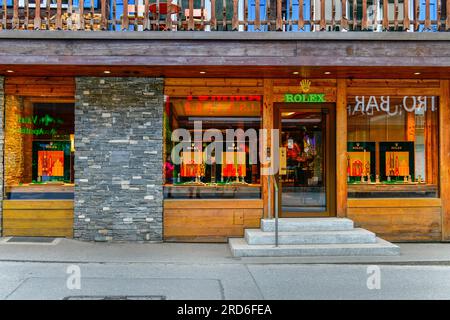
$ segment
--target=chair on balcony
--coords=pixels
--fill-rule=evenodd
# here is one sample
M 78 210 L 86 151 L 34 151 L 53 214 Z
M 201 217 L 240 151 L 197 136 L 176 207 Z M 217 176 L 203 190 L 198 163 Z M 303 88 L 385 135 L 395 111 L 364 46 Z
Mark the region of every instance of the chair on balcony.
M 144 27 L 146 18 L 145 13 L 145 6 L 141 0 L 136 7 L 135 1 L 139 1 L 140 0 L 130 0 L 126 9 L 125 9 L 123 4 L 123 0 L 116 0 L 116 11 L 115 18 L 116 22 L 115 27 L 116 30 L 123 30 L 122 26 L 123 12 L 126 12 L 129 21 L 129 25 L 127 29 L 131 31 L 135 30 L 136 26 L 135 22 L 137 22 L 137 31 L 142 31 Z M 168 9 L 167 2 L 161 1 L 159 3 L 159 28 L 155 25 L 148 26 L 152 30 L 167 30 L 166 22 L 166 18 L 167 14 L 175 14 L 179 12 L 179 7 L 175 4 L 171 4 Z M 149 20 L 157 20 L 157 3 L 149 3 Z M 114 14 L 111 9 L 110 14 L 110 19 L 114 19 Z M 114 28 L 110 28 L 110 30 Z
M 193 9 L 194 30 L 199 30 L 204 31 L 205 29 L 205 24 L 202 24 L 202 21 L 206 22 L 208 17 L 208 13 L 206 9 Z M 188 27 L 190 15 L 190 10 L 185 8 L 184 13 L 186 19 L 183 23 L 184 28 L 187 29 Z
M 128 4 L 127 15 L 128 13 L 128 18 L 130 22 L 130 28 L 133 29 L 135 28 L 135 22 L 138 26 L 138 31 L 142 31 L 145 17 L 145 6 L 143 5 L 138 4 L 137 6 L 134 4 Z M 137 8 L 137 13 L 136 11 Z

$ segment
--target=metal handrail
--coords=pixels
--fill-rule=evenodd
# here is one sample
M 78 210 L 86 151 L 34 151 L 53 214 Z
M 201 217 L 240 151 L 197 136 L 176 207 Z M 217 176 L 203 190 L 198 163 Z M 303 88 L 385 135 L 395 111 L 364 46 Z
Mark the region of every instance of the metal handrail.
M 275 247 L 278 247 L 279 237 L 278 232 L 278 228 L 279 208 L 278 204 L 279 198 L 279 189 L 278 182 L 275 176 L 271 175 L 270 177 L 269 175 L 269 181 L 268 185 L 269 189 L 269 217 L 270 219 L 271 213 L 271 197 L 270 180 L 273 179 L 273 183 L 275 191 L 275 197 L 274 201 L 275 209 Z

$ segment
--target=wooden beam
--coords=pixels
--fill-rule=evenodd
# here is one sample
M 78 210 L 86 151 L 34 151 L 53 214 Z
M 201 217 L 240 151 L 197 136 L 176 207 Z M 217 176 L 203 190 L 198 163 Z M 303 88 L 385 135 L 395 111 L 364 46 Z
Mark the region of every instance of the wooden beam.
M 194 2 L 193 0 L 189 0 L 189 6 L 188 10 L 189 14 L 188 21 L 188 29 L 189 31 L 193 31 L 195 29 L 194 22 Z
M 277 31 L 281 31 L 283 27 L 282 14 L 282 1 L 280 0 L 276 0 L 276 29 Z
M 450 0 L 446 0 L 446 17 L 447 15 L 445 26 L 446 24 L 446 31 L 450 30 Z
M 108 21 L 107 12 L 107 7 L 106 0 L 101 0 L 101 20 L 100 22 L 101 26 L 101 30 L 107 30 Z
M 233 0 L 233 10 L 232 25 L 232 29 L 233 31 L 237 31 L 239 28 L 238 10 L 238 0 Z
M 19 29 L 19 0 L 14 0 L 13 3 L 13 15 L 12 28 L 15 29 Z
M 363 0 L 362 5 L 362 24 L 361 26 L 362 30 L 366 30 L 368 29 L 368 25 L 367 8 L 367 0 Z
M 383 26 L 383 30 L 388 30 L 389 28 L 388 8 L 388 1 L 383 1 L 383 20 L 382 24 Z
M 267 140 L 268 138 L 267 147 L 271 147 L 271 131 L 274 127 L 273 120 L 273 113 L 276 112 L 273 107 L 273 79 L 265 79 L 264 82 L 263 110 L 263 128 L 268 130 Z M 272 192 L 268 188 L 268 176 L 261 175 L 262 192 L 262 196 L 264 205 L 264 211 L 263 216 L 268 218 L 269 209 L 267 205 L 269 192 Z M 273 209 L 274 197 L 274 193 L 271 196 L 272 201 L 271 203 Z M 272 209 L 272 213 L 274 212 Z
M 326 29 L 326 24 L 325 7 L 325 0 L 320 0 L 320 29 L 321 31 L 325 31 Z M 365 2 L 368 0 L 362 0 Z
M 426 0 L 425 11 L 425 22 L 424 26 L 426 30 L 431 30 L 431 12 L 430 8 L 431 4 L 430 0 Z
M 211 11 L 210 26 L 211 30 L 216 30 L 217 28 L 216 8 L 216 0 L 211 0 Z
M 336 118 L 336 213 L 338 217 L 345 217 L 347 214 L 347 84 L 345 79 L 338 79 L 337 84 Z
M 440 143 L 440 150 L 439 154 L 440 162 L 440 191 L 442 203 L 442 240 L 446 241 L 450 241 L 450 125 L 449 127 L 450 119 L 450 106 L 449 102 L 450 98 L 450 80 L 441 80 L 441 89 L 439 113 L 440 113 L 439 121 Z
M 57 0 L 57 6 L 56 23 L 56 28 L 59 30 L 63 29 L 62 28 L 62 0 Z
M 304 4 L 304 0 L 299 0 L 299 12 L 298 27 L 299 29 L 304 30 L 304 12 L 303 8 Z
M 394 30 L 397 31 L 398 31 L 398 27 L 399 23 L 398 19 L 399 13 L 399 7 L 398 0 L 394 0 Z
M 122 23 L 121 21 L 122 26 L 122 30 L 127 30 L 129 26 L 128 11 L 128 0 L 124 0 L 123 3 L 123 8 Z
M 254 28 L 255 30 L 259 30 L 260 28 L 260 0 L 255 0 L 255 11 Z
M 341 17 L 341 29 L 343 29 L 348 30 L 348 21 L 346 5 L 347 5 L 347 0 L 341 0 L 341 6 L 342 10 Z M 304 0 L 300 0 L 302 1 Z

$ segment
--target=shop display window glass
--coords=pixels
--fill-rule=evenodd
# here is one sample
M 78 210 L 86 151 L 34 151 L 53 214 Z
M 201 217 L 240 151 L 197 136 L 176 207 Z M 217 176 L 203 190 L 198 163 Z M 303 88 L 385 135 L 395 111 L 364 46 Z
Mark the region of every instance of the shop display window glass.
M 436 96 L 350 96 L 348 100 L 348 130 L 347 165 L 348 197 L 353 198 L 414 197 L 438 197 L 439 158 L 438 149 L 438 112 L 439 100 Z
M 74 170 L 73 171 L 74 155 L 74 103 L 59 102 L 57 103 L 44 101 L 27 97 L 8 95 L 5 102 L 5 147 L 4 162 L 5 184 L 5 197 L 12 200 L 19 199 L 73 199 L 73 194 Z
M 195 199 L 222 198 L 261 198 L 260 169 L 258 161 L 250 155 L 257 153 L 259 130 L 261 126 L 261 96 L 190 96 L 182 98 L 167 98 L 164 116 L 165 137 L 164 192 L 165 198 Z M 190 138 L 173 141 L 172 136 L 175 130 L 185 129 Z M 247 135 L 243 138 L 236 137 L 231 141 L 227 141 L 227 134 L 229 130 L 239 130 Z M 172 152 L 178 146 L 185 146 L 181 151 Z M 212 142 L 221 148 L 212 148 Z

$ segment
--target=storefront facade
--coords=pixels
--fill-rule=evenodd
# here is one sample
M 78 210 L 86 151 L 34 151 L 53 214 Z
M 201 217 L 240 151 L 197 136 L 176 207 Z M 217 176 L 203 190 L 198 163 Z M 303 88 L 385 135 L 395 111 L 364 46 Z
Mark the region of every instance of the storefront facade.
M 445 195 L 445 143 L 442 128 L 448 102 L 448 80 L 326 79 L 309 79 L 307 93 L 302 93 L 301 79 L 275 79 L 247 80 L 249 85 L 253 80 L 253 86 L 244 88 L 248 95 L 262 95 L 262 128 L 280 130 L 280 148 L 287 154 L 278 176 L 281 190 L 280 213 L 282 217 L 347 217 L 355 221 L 357 225 L 375 232 L 383 238 L 396 241 L 440 241 L 445 239 L 446 216 L 444 211 Z M 197 240 L 200 234 L 217 241 L 230 236 L 242 236 L 244 228 L 258 228 L 261 217 L 269 215 L 268 198 L 274 198 L 273 186 L 269 190 L 268 177 L 263 175 L 256 185 L 246 174 L 244 187 L 234 187 L 235 195 L 222 196 L 223 190 L 216 191 L 213 197 L 201 194 L 205 187 L 188 187 L 182 183 L 176 187 L 189 189 L 190 199 L 177 199 L 173 194 L 164 201 L 165 239 Z M 212 83 L 226 83 L 228 98 L 242 92 L 242 80 L 237 80 L 233 88 L 233 80 L 213 79 L 166 79 L 166 95 L 189 91 L 192 95 L 215 95 Z M 297 101 L 319 95 L 321 101 L 299 102 L 291 100 L 292 94 Z M 247 190 L 250 186 L 261 190 L 261 199 L 253 199 L 256 192 Z M 217 96 L 225 94 L 223 88 L 217 85 Z
M 275 196 L 274 182 L 280 187 L 278 203 L 280 217 L 348 217 L 357 225 L 391 241 L 450 241 L 450 140 L 447 127 L 450 122 L 450 70 L 448 33 L 431 33 L 426 40 L 421 34 L 363 33 L 232 33 L 223 32 L 185 33 L 59 33 L 51 31 L 40 33 L 0 33 L 3 53 L 0 57 L 0 94 L 1 118 L 0 151 L 2 155 L 1 236 L 46 236 L 65 237 L 88 241 L 175 241 L 224 242 L 231 237 L 242 237 L 246 228 L 259 228 L 261 219 L 274 216 Z
M 269 197 L 273 208 L 274 191 L 268 182 L 269 176 L 260 173 L 266 165 L 249 158 L 249 140 L 236 140 L 233 149 L 221 150 L 244 159 L 238 164 L 230 162 L 194 164 L 183 160 L 177 165 L 170 157 L 175 144 L 169 137 L 178 127 L 194 132 L 194 121 L 202 121 L 201 138 L 210 128 L 224 133 L 226 129 L 261 130 L 279 129 L 280 171 L 276 176 L 281 188 L 280 211 L 281 217 L 345 217 L 389 240 L 398 241 L 444 241 L 448 239 L 447 189 L 448 185 L 448 153 L 450 149 L 446 129 L 450 114 L 448 105 L 450 85 L 447 79 L 379 79 L 309 78 L 293 75 L 288 78 L 221 78 L 75 77 L 6 77 L 2 79 L 4 115 L 4 149 L 2 236 L 59 236 L 91 241 L 184 241 L 221 242 L 230 237 L 242 237 L 245 228 L 259 228 L 260 219 L 269 215 Z M 268 147 L 273 143 L 269 136 L 264 140 Z M 192 143 L 193 156 L 199 150 Z M 202 140 L 200 144 L 206 148 L 208 140 Z M 258 135 L 258 148 L 263 141 Z

